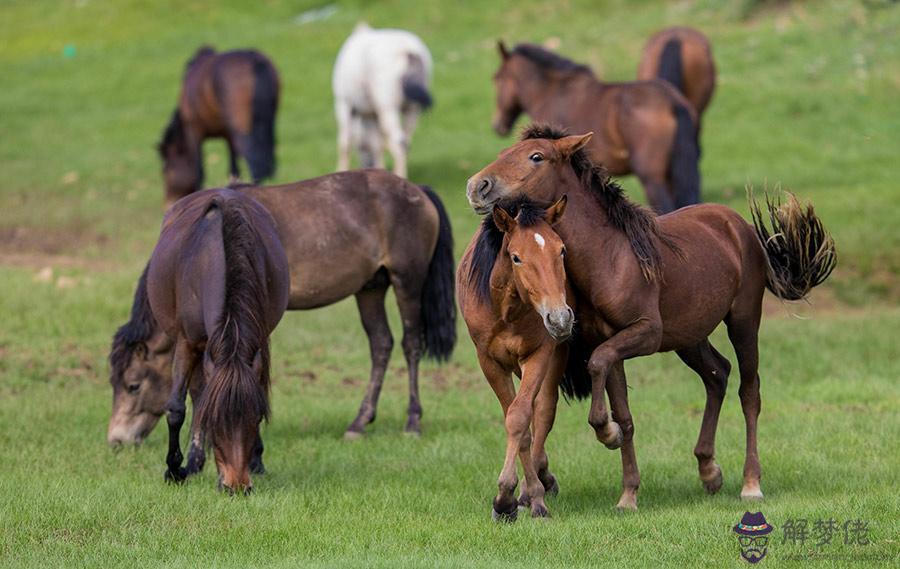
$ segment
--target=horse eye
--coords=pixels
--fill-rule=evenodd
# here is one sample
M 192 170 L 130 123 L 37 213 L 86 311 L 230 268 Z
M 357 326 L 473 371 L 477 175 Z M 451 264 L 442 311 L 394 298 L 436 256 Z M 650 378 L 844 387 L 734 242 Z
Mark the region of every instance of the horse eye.
M 520 258 L 516 255 L 514 253 L 511 257 L 513 263 L 517 265 L 520 265 L 522 262 Z
M 560 255 L 563 257 L 567 256 L 566 255 L 566 249 L 564 246 L 561 250 Z
M 136 384 L 131 384 L 126 386 L 126 389 L 128 393 L 133 394 L 137 392 L 140 388 L 141 383 L 134 383 Z
M 541 162 L 544 158 L 542 154 L 537 152 L 535 153 L 534 153 L 529 157 L 532 162 L 537 163 Z

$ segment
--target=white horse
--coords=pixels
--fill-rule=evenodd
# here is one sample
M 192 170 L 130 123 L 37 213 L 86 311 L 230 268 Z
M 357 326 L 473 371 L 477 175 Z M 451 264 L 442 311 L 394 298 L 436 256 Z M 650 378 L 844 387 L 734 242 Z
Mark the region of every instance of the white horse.
M 355 145 L 363 167 L 384 167 L 383 155 L 385 145 L 392 156 L 394 174 L 407 177 L 407 151 L 419 114 L 431 106 L 432 100 L 429 90 L 432 71 L 432 61 L 430 53 L 419 37 L 407 31 L 390 29 L 373 29 L 364 23 L 359 23 L 343 45 L 337 57 L 333 74 L 333 89 L 335 97 L 335 110 L 338 127 L 338 171 L 350 168 L 350 146 Z

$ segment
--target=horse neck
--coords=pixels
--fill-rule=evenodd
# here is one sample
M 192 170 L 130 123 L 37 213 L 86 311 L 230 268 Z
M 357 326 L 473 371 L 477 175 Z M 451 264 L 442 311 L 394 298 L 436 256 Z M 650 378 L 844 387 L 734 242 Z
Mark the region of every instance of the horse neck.
M 575 110 L 569 102 L 573 95 L 579 95 L 587 88 L 593 87 L 602 90 L 605 86 L 591 75 L 584 72 L 566 72 L 552 71 L 543 73 L 539 70 L 535 69 L 519 78 L 520 100 L 522 107 L 534 120 L 555 122 L 562 124 L 572 124 L 570 113 Z

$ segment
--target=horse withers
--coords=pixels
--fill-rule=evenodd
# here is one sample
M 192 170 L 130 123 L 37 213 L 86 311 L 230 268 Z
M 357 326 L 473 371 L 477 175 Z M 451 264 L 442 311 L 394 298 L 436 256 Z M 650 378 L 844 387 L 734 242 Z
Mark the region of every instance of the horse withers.
M 568 364 L 584 372 L 572 377 L 587 382 L 578 392 L 590 392 L 592 400 L 588 420 L 601 441 L 610 445 L 622 436 L 623 492 L 617 507 L 635 510 L 640 479 L 633 444 L 634 427 L 625 389 L 624 360 L 670 350 L 702 378 L 708 396 L 695 452 L 701 481 L 708 492 L 715 493 L 722 487 L 722 470 L 715 460 L 715 434 L 731 365 L 711 344 L 708 336 L 723 321 L 737 357 L 740 374 L 739 394 L 746 425 L 746 449 L 741 496 L 748 499 L 761 498 L 761 471 L 757 441 L 757 423 L 760 410 L 758 336 L 764 292 L 767 288 L 782 300 L 800 300 L 828 277 L 836 263 L 835 245 L 811 206 L 802 207 L 793 196 L 782 206 L 770 205 L 767 214 L 775 230 L 767 232 L 763 212 L 754 207 L 754 224 L 747 223 L 736 211 L 722 205 L 702 204 L 657 217 L 630 202 L 585 151 L 592 137 L 588 134 L 571 136 L 547 126 L 532 126 L 517 144 L 501 152 L 498 158 L 470 178 L 467 188 L 468 202 L 477 213 L 490 213 L 495 205 L 525 199 L 548 205 L 567 194 L 570 205 L 564 218 L 554 227 L 567 247 L 566 271 L 576 295 L 579 348 Z M 609 382 L 611 418 L 603 394 Z
M 455 344 L 454 260 L 452 231 L 444 206 L 436 193 L 379 169 L 338 173 L 298 183 L 272 187 L 242 187 L 238 191 L 254 199 L 270 212 L 288 257 L 291 276 L 288 310 L 306 310 L 328 305 L 354 295 L 368 340 L 372 365 L 369 386 L 355 418 L 344 433 L 347 438 L 359 438 L 374 419 L 394 341 L 385 310 L 385 297 L 393 286 L 403 325 L 402 346 L 407 365 L 409 396 L 405 432 L 420 434 L 422 410 L 418 386 L 418 365 L 424 355 L 441 361 L 449 357 Z M 114 336 L 110 359 L 114 401 L 108 434 L 110 444 L 138 442 L 147 436 L 164 410 L 165 398 L 171 384 L 172 345 L 155 320 L 146 297 L 145 278 L 139 280 L 130 319 Z M 194 432 L 186 472 L 195 473 L 203 466 L 203 453 Z M 254 457 L 253 470 L 263 470 L 260 444 Z M 191 391 L 195 403 L 200 395 Z
M 532 44 L 520 44 L 510 50 L 500 41 L 501 65 L 494 77 L 497 98 L 493 126 L 500 136 L 508 135 L 517 119 L 524 111 L 535 121 L 556 125 L 577 132 L 593 131 L 594 135 L 587 149 L 595 161 L 602 164 L 613 175 L 636 174 L 644 187 L 650 205 L 661 214 L 700 201 L 699 153 L 696 112 L 690 103 L 670 84 L 659 80 L 618 83 L 600 81 L 587 66 L 579 64 Z
M 653 35 L 644 46 L 636 77 L 641 80 L 663 79 L 678 89 L 693 106 L 696 111 L 698 124 L 713 95 L 716 81 L 716 70 L 709 39 L 700 31 L 687 27 L 670 27 L 662 30 Z
M 473 238 L 462 258 L 457 276 L 458 301 L 476 350 L 480 367 L 503 408 L 507 441 L 504 465 L 498 481 L 499 491 L 493 502 L 494 520 L 515 520 L 519 505 L 530 507 L 533 518 L 550 516 L 544 501 L 545 493 L 558 493 L 558 485 L 550 470 L 544 444 L 554 422 L 560 382 L 566 365 L 568 350 L 565 342 L 572 333 L 574 323 L 573 298 L 567 286 L 564 264 L 565 246 L 552 228 L 563 216 L 567 200 L 563 197 L 549 208 L 537 208 L 527 202 L 517 203 L 512 214 L 497 205 Z M 518 453 L 526 478 L 519 501 L 514 494 L 518 483 L 515 460 Z M 511 374 L 521 377 L 521 385 L 517 394 Z
M 280 78 L 269 57 L 255 50 L 241 50 L 218 53 L 210 47 L 201 47 L 187 64 L 178 104 L 163 134 L 158 150 L 162 159 L 166 202 L 168 206 L 181 197 L 201 189 L 204 177 L 202 142 L 208 138 L 225 138 L 229 151 L 229 175 L 232 181 L 240 179 L 239 156 L 247 161 L 253 182 L 257 182 L 275 175 L 275 122 L 280 93 Z
M 432 106 L 433 101 L 429 91 L 432 72 L 432 59 L 428 49 L 419 37 L 405 30 L 385 29 L 373 29 L 364 23 L 359 23 L 340 49 L 334 66 L 332 83 L 335 99 L 335 112 L 338 128 L 338 154 L 337 171 L 350 169 L 350 151 L 353 146 L 358 152 L 362 168 L 384 168 L 384 146 L 392 156 L 394 173 L 402 177 L 407 177 L 407 156 L 412 136 L 420 114 Z

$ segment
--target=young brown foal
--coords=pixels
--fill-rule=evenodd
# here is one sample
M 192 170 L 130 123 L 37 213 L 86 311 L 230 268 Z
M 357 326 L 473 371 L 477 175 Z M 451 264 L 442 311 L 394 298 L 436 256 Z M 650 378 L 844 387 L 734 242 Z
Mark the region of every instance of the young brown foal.
M 551 226 L 557 223 L 565 211 L 566 201 L 565 195 L 547 210 L 522 205 L 515 218 L 500 207 L 494 207 L 492 221 L 503 234 L 500 255 L 492 267 L 479 267 L 489 272 L 489 292 L 480 289 L 470 276 L 482 235 L 477 233 L 461 261 L 457 279 L 458 301 L 477 351 L 479 363 L 504 412 L 507 441 L 504 465 L 498 481 L 499 492 L 493 502 L 494 519 L 515 520 L 518 504 L 514 493 L 518 483 L 515 460 L 517 453 L 526 476 L 522 492 L 522 505 L 530 505 L 533 518 L 550 516 L 543 499 L 546 491 L 555 492 L 558 487 L 549 469 L 544 444 L 554 422 L 560 381 L 565 368 L 567 349 L 563 343 L 572 333 L 574 314 L 569 304 L 564 266 L 565 247 Z M 511 377 L 514 373 L 522 378 L 518 395 Z M 534 422 L 534 446 L 532 450 L 531 427 Z

